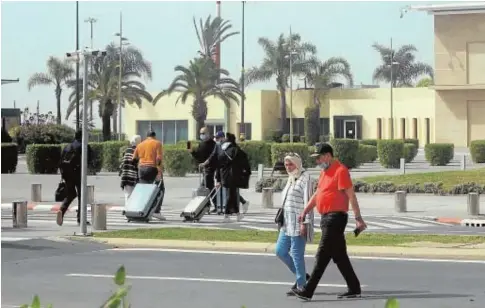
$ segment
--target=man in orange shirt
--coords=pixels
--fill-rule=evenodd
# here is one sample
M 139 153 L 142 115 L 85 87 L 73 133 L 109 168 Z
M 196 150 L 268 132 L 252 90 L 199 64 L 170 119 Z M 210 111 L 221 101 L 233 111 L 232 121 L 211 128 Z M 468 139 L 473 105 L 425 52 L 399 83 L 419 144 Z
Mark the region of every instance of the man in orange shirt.
M 302 222 L 305 216 L 316 207 L 321 216 L 321 226 L 322 234 L 316 256 L 316 260 L 313 271 L 306 285 L 303 289 L 294 291 L 295 295 L 301 299 L 310 300 L 313 296 L 314 292 L 330 261 L 333 260 L 347 283 L 348 291 L 338 295 L 338 298 L 351 298 L 360 297 L 361 293 L 361 286 L 348 257 L 345 236 L 345 230 L 348 220 L 349 201 L 351 205 L 355 216 L 357 230 L 360 232 L 366 229 L 366 225 L 361 216 L 359 207 L 348 169 L 333 157 L 333 149 L 327 142 L 317 145 L 315 153 L 311 155 L 316 158 L 316 161 L 322 169 L 319 180 L 317 190 L 308 203 L 299 218 Z

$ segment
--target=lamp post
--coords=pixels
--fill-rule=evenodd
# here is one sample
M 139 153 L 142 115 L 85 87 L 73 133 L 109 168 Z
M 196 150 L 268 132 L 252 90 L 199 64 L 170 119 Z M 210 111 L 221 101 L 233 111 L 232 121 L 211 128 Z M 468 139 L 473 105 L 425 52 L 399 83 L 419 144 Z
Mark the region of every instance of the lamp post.
M 394 75 L 393 71 L 394 69 L 394 65 L 400 64 L 398 63 L 400 62 L 395 62 L 394 60 L 393 41 L 391 37 L 390 42 L 390 47 L 391 53 L 389 57 L 390 63 L 389 61 L 390 73 L 390 113 L 391 123 L 390 127 L 391 133 L 390 139 L 394 139 L 394 117 L 393 119 L 394 114 L 393 109 L 393 89 Z
M 242 91 L 241 100 L 241 114 L 240 135 L 240 139 L 244 139 L 246 138 L 245 133 L 245 120 L 244 116 L 245 110 L 245 58 L 245 1 L 242 1 L 242 39 L 241 62 L 241 67 L 242 65 L 241 74 L 241 93 Z
M 91 50 L 93 47 L 93 34 L 94 23 L 98 22 L 96 18 L 88 17 L 89 18 L 85 19 L 85 22 L 90 23 L 90 34 Z M 89 114 L 90 112 L 90 119 L 92 122 L 93 118 L 93 108 L 92 100 L 90 100 L 89 103 L 90 109 Z M 93 67 L 91 64 L 91 71 L 93 71 Z
M 119 126 L 118 135 L 118 140 L 122 140 L 121 132 L 122 128 L 122 105 L 121 107 L 122 99 L 122 92 L 121 88 L 122 80 L 122 67 L 123 63 L 122 58 L 122 50 L 124 41 L 125 41 L 129 40 L 127 38 L 123 37 L 122 26 L 122 12 L 120 12 L 120 24 L 119 33 L 116 33 L 115 36 L 119 36 L 119 54 L 120 58 L 118 87 L 118 128 Z
M 79 58 L 79 54 L 77 54 L 76 65 L 76 130 L 79 130 L 80 120 L 80 116 L 79 103 L 80 99 L 79 96 L 80 92 L 79 77 L 79 71 L 80 67 Z M 76 1 L 76 50 L 79 50 L 79 1 Z
M 293 90 L 293 77 L 292 79 L 293 71 L 293 56 L 298 53 L 295 50 L 293 45 L 292 32 L 291 25 L 290 28 L 290 34 L 289 41 L 288 46 L 289 44 L 289 54 L 284 57 L 289 59 L 289 67 L 290 89 L 290 113 L 289 117 L 290 121 L 289 125 L 290 131 L 290 143 L 293 143 Z M 283 107 L 286 108 L 286 106 Z

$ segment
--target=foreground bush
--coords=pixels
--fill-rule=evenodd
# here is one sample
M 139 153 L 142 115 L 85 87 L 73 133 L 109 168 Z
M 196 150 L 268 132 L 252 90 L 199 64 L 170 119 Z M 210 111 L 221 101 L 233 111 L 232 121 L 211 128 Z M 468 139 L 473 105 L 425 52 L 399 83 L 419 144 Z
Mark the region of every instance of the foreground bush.
M 314 159 L 310 159 L 309 147 L 303 143 L 273 143 L 271 146 L 271 164 L 273 167 L 276 162 L 282 161 L 287 153 L 297 153 L 302 159 L 304 168 L 310 168 L 315 166 L 311 163 Z
M 57 174 L 59 166 L 61 155 L 61 148 L 59 144 L 33 144 L 27 146 L 26 150 L 26 154 L 27 166 L 29 173 L 34 174 Z
M 475 163 L 485 163 L 485 140 L 475 140 L 471 142 L 470 147 L 470 152 L 472 160 Z
M 103 164 L 103 155 L 104 143 L 102 142 L 91 142 L 89 144 L 91 148 L 92 152 L 92 156 L 91 160 L 89 164 L 89 174 L 94 175 L 98 173 L 102 170 Z
M 193 167 L 191 154 L 187 150 L 185 146 L 185 148 L 180 146 L 174 145 L 168 145 L 164 146 L 163 157 L 163 169 L 166 174 L 170 176 L 180 177 L 184 176 L 191 171 Z
M 400 168 L 400 158 L 402 158 L 404 151 L 404 144 L 402 140 L 379 140 L 377 146 L 379 160 L 382 166 L 386 168 Z
M 30 124 L 28 125 L 23 125 L 14 127 L 9 130 L 9 133 L 15 143 L 17 143 L 19 148 L 19 152 L 24 153 L 27 145 L 34 144 L 55 144 L 68 143 L 73 141 L 75 133 L 74 129 L 66 125 L 48 124 Z
M 377 147 L 372 145 L 359 144 L 359 148 L 358 157 L 359 164 L 366 163 L 370 163 L 374 162 L 377 158 Z
M 334 156 L 349 169 L 355 168 L 359 166 L 359 157 L 358 159 L 359 151 L 359 141 L 350 139 L 332 139 L 330 142 L 333 148 L 334 152 Z
M 2 174 L 9 173 L 15 173 L 18 161 L 18 153 L 17 144 L 13 143 L 2 143 L 1 146 L 1 172 Z
M 320 123 L 319 115 L 320 115 L 319 109 L 319 105 L 314 105 L 305 108 L 304 113 L 304 125 L 305 137 L 302 142 L 306 142 L 309 145 L 313 145 L 319 141 Z
M 406 143 L 404 144 L 403 153 L 403 158 L 404 158 L 406 163 L 408 163 L 412 162 L 417 154 L 417 149 L 414 143 Z
M 120 148 L 123 148 L 129 145 L 129 141 L 108 141 L 102 143 L 103 145 L 102 155 L 103 153 L 102 168 L 109 172 L 117 172 L 119 169 L 120 162 L 119 158 Z
M 454 145 L 449 143 L 442 143 L 440 144 L 437 143 L 433 144 L 429 144 L 425 145 L 425 159 L 429 162 L 431 166 L 444 166 L 448 164 L 452 160 L 454 156 Z
M 238 144 L 242 150 L 243 150 L 247 153 L 250 164 L 252 170 L 256 170 L 258 165 L 258 164 L 262 164 L 267 167 L 271 167 L 271 144 L 267 142 L 261 141 L 245 141 L 243 142 L 239 142 Z
M 359 144 L 365 145 L 369 145 L 378 147 L 377 146 L 378 140 L 376 139 L 364 139 L 359 141 L 361 143 Z

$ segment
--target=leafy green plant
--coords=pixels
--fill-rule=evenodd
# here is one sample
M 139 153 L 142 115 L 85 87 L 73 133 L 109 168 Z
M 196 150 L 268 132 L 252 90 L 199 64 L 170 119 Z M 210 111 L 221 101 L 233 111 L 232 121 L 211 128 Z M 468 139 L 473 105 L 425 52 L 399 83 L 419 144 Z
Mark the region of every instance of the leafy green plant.
M 360 162 L 358 157 L 359 153 L 359 143 L 357 140 L 347 139 L 332 139 L 330 142 L 333 148 L 334 152 L 334 156 L 343 164 L 350 169 L 358 167 Z
M 475 140 L 471 142 L 470 147 L 470 152 L 472 160 L 475 163 L 485 163 L 485 140 Z
M 406 163 L 408 163 L 412 162 L 415 157 L 417 153 L 417 149 L 414 143 L 405 143 L 403 149 L 403 158 L 404 158 Z
M 13 142 L 18 144 L 20 153 L 24 153 L 27 145 L 34 144 L 58 144 L 70 142 L 74 141 L 75 130 L 72 128 L 65 125 L 49 124 L 26 124 L 14 127 L 9 130 L 9 133 L 13 140 Z
M 13 143 L 2 143 L 1 146 L 1 172 L 2 174 L 7 173 L 15 173 L 18 161 L 18 155 L 17 144 Z
M 429 162 L 431 166 L 444 166 L 448 164 L 452 160 L 454 156 L 454 144 L 448 143 L 437 143 L 433 144 L 427 144 L 425 147 L 425 159 Z
M 59 144 L 33 144 L 27 146 L 26 150 L 27 166 L 29 173 L 34 174 L 57 174 L 59 166 L 61 155 L 61 148 Z
M 305 119 L 304 117 L 305 140 L 308 145 L 313 145 L 319 141 L 320 124 L 319 119 L 319 105 L 315 105 L 305 108 L 304 113 Z
M 307 145 L 303 143 L 273 143 L 271 146 L 271 157 L 272 165 L 279 161 L 282 161 L 287 153 L 297 153 L 301 158 L 303 162 L 303 166 L 306 168 L 312 166 L 313 159 L 310 158 L 309 154 L 309 149 Z
M 246 141 L 242 142 L 237 143 L 241 149 L 247 153 L 250 164 L 252 169 L 256 171 L 258 164 L 262 164 L 266 166 L 271 166 L 271 159 L 270 161 L 271 153 L 271 144 L 267 142 L 259 141 Z
M 103 143 L 103 148 L 102 152 L 103 156 L 103 161 L 102 165 L 105 170 L 109 172 L 114 172 L 118 171 L 120 162 L 119 158 L 120 148 L 123 148 L 129 145 L 129 141 L 108 141 Z
M 376 139 L 364 139 L 359 141 L 361 143 L 359 144 L 366 145 L 377 146 L 378 140 Z
M 368 145 L 360 143 L 359 146 L 359 152 L 358 156 L 359 164 L 364 163 L 369 163 L 374 162 L 377 158 L 377 147 L 372 145 Z
M 399 308 L 400 306 L 398 300 L 394 298 L 389 298 L 386 302 L 385 304 L 385 308 Z
M 163 150 L 163 169 L 168 175 L 178 177 L 182 177 L 186 175 L 192 168 L 192 158 L 189 152 L 185 148 L 175 145 L 166 145 Z
M 382 166 L 386 168 L 400 168 L 400 158 L 402 158 L 404 151 L 404 142 L 401 140 L 379 140 L 378 143 L 377 148 L 379 160 Z

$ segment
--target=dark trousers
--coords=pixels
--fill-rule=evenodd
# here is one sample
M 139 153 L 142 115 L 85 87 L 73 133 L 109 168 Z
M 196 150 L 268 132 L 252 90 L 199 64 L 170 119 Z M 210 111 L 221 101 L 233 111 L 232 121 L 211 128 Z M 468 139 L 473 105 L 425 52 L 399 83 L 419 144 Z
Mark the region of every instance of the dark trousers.
M 238 188 L 234 187 L 228 187 L 227 186 L 226 191 L 225 213 L 227 215 L 235 214 L 239 214 L 239 195 Z
M 209 189 L 209 191 L 212 191 L 215 186 L 214 172 L 209 170 L 204 170 L 203 179 L 203 184 L 205 188 Z M 215 207 L 215 210 L 217 210 L 217 207 L 216 194 L 213 194 L 212 201 Z
M 148 166 L 139 166 L 138 170 L 139 174 L 139 183 L 147 184 L 151 184 L 155 181 L 158 174 L 158 170 L 156 167 Z
M 346 282 L 349 290 L 353 292 L 360 292 L 361 288 L 360 283 L 355 273 L 348 257 L 345 236 L 344 232 L 348 221 L 348 213 L 336 212 L 322 215 L 321 226 L 322 234 L 316 256 L 316 260 L 312 274 L 306 285 L 305 289 L 308 293 L 308 295 L 313 296 L 314 292 L 330 261 L 333 260 Z
M 163 179 L 162 178 L 160 184 L 157 180 L 156 184 L 158 185 L 159 183 L 160 187 L 160 191 L 159 195 L 157 199 L 157 205 L 154 211 L 155 214 L 160 214 L 163 201 L 165 193 L 165 187 Z
M 63 201 L 61 207 L 62 215 L 64 216 L 70 205 L 75 198 L 79 198 L 78 199 L 77 222 L 80 222 L 81 206 L 81 181 L 80 176 L 79 174 L 79 178 L 70 177 L 68 178 L 64 178 L 64 179 L 66 186 L 66 197 Z

